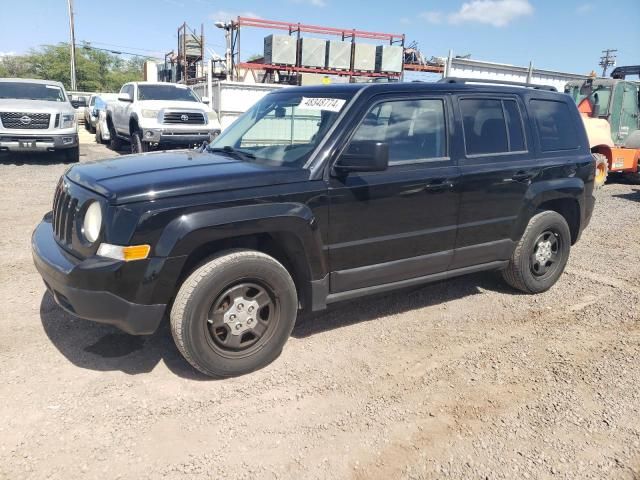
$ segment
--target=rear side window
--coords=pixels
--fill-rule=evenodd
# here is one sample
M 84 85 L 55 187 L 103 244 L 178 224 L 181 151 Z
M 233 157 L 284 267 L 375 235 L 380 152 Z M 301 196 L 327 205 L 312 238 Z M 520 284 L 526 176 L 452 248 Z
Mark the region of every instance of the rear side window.
M 568 105 L 564 102 L 548 100 L 531 100 L 530 105 L 536 125 L 540 139 L 541 146 L 541 150 L 545 152 L 551 151 L 572 150 L 579 147 L 579 143 L 575 123 L 575 116 L 571 114 Z
M 463 119 L 466 151 L 467 155 L 497 154 L 526 151 L 526 147 L 520 111 L 515 100 L 485 99 L 475 99 L 462 99 L 460 102 Z

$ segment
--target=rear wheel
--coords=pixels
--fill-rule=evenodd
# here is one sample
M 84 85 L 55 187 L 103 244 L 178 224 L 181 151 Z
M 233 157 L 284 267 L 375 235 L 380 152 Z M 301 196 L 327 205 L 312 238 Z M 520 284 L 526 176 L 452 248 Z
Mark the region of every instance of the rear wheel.
M 553 286 L 563 272 L 568 260 L 571 242 L 570 230 L 564 217 L 553 211 L 543 211 L 532 217 L 522 237 L 518 243 L 507 267 L 502 273 L 506 282 L 513 287 L 526 293 L 534 294 L 544 292 Z
M 269 364 L 279 355 L 293 328 L 297 314 L 297 296 L 294 282 L 285 268 L 275 259 L 260 252 L 249 250 L 236 250 L 222 253 L 197 269 L 187 278 L 180 288 L 171 311 L 170 317 L 172 334 L 178 348 L 187 361 L 204 374 L 215 377 L 228 377 L 248 373 Z
M 598 153 L 594 153 L 593 156 L 595 160 L 595 175 L 594 188 L 601 188 L 606 183 L 608 176 L 609 172 L 608 161 L 606 156 Z

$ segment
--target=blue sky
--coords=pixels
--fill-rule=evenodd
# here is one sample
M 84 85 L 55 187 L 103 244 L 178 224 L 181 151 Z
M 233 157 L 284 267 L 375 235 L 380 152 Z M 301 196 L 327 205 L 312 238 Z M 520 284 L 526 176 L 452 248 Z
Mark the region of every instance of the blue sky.
M 536 67 L 586 74 L 596 68 L 601 50 L 607 48 L 618 48 L 618 65 L 640 64 L 640 0 L 436 0 L 428 1 L 406 0 L 380 1 L 324 0 L 217 1 L 207 0 L 75 0 L 76 39 L 94 42 L 95 46 L 136 52 L 161 54 L 177 47 L 177 26 L 184 20 L 196 28 L 204 21 L 208 47 L 220 53 L 224 51 L 222 31 L 213 27 L 213 20 L 244 15 L 286 21 L 405 34 L 408 41 L 416 40 L 426 56 L 445 56 L 450 48 L 457 54 L 471 54 L 472 58 L 521 65 L 533 60 Z M 0 17 L 0 52 L 22 53 L 32 47 L 68 40 L 68 21 L 65 0 L 0 0 L 2 5 Z M 242 56 L 261 53 L 263 37 L 268 31 L 247 28 L 242 34 Z

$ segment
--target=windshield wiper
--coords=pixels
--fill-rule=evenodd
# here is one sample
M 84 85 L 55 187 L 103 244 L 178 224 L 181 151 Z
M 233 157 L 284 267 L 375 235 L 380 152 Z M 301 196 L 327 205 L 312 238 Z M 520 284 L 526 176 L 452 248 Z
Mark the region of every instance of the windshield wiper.
M 257 157 L 253 153 L 242 150 L 236 149 L 230 146 L 226 146 L 222 147 L 210 147 L 206 149 L 210 152 L 219 152 L 228 154 L 237 158 L 247 158 L 254 159 Z

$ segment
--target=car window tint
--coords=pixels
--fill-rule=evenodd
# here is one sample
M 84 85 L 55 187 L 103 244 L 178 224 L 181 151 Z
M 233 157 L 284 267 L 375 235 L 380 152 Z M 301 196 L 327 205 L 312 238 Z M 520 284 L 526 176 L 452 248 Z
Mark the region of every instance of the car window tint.
M 517 103 L 512 100 L 505 100 L 503 101 L 505 116 L 506 114 L 506 121 L 508 130 L 510 151 L 522 151 L 526 150 L 524 136 L 522 126 L 522 121 L 520 112 Z
M 466 152 L 470 155 L 498 153 L 504 153 L 509 151 L 508 144 L 506 124 L 501 101 L 492 99 L 464 99 L 460 101 L 463 118 Z
M 446 157 L 447 153 L 444 105 L 443 101 L 438 99 L 425 99 L 423 100 L 407 100 L 382 102 L 376 105 L 368 112 L 352 138 L 351 142 L 354 146 L 363 141 L 375 141 L 388 143 L 389 149 L 389 165 Z
M 530 104 L 540 139 L 541 151 L 547 151 L 570 150 L 578 148 L 579 144 L 578 137 L 575 125 L 575 118 L 571 113 L 567 104 L 563 102 L 548 100 L 531 100 Z

